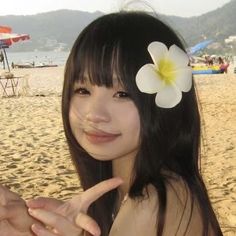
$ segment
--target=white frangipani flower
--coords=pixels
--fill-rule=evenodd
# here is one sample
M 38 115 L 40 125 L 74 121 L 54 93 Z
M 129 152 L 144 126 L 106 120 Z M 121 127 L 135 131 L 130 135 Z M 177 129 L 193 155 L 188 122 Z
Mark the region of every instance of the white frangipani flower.
M 148 51 L 150 54 L 154 64 L 147 64 L 141 67 L 136 76 L 136 82 L 137 86 L 141 92 L 152 94 L 157 93 L 155 101 L 158 106 L 164 108 L 171 108 L 177 105 L 181 101 L 182 97 L 182 91 L 187 92 L 191 89 L 192 83 L 192 69 L 189 65 L 189 59 L 186 53 L 176 45 L 173 45 L 168 49 L 164 43 L 158 42 L 151 42 L 148 47 Z

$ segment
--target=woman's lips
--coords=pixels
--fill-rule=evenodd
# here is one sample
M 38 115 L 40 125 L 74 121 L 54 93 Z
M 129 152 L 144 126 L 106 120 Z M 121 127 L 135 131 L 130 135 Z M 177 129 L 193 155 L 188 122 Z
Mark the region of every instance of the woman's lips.
M 113 141 L 122 134 L 113 134 L 104 132 L 90 131 L 84 131 L 85 134 L 87 139 L 92 143 L 97 144 L 101 143 L 105 143 Z

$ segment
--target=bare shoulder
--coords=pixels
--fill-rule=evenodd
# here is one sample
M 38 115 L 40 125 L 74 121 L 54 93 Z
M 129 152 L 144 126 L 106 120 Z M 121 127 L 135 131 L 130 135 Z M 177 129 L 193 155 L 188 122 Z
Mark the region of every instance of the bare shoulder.
M 141 236 L 145 235 L 152 236 L 156 236 L 159 204 L 157 192 L 154 186 L 149 184 L 144 192 L 144 199 L 134 199 L 128 198 L 122 206 L 112 226 L 109 236 Z M 202 224 L 199 207 L 196 201 L 192 201 L 190 192 L 184 181 L 180 178 L 173 178 L 167 182 L 166 186 L 167 192 L 167 202 L 166 217 L 163 236 L 176 235 L 191 235 L 200 236 L 202 231 Z
M 166 220 L 164 230 L 164 235 L 193 235 L 198 236 L 202 235 L 203 226 L 202 221 L 200 208 L 198 202 L 194 196 L 192 196 L 189 188 L 185 182 L 180 177 L 176 177 L 169 180 L 166 185 L 167 191 L 167 199 Z

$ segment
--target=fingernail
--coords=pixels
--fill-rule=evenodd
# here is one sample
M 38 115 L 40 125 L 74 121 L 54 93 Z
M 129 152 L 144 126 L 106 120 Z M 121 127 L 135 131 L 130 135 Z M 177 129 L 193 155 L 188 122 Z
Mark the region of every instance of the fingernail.
M 92 229 L 91 232 L 93 236 L 100 236 L 100 230 L 96 229 Z
M 34 211 L 32 208 L 28 208 L 28 211 L 30 215 L 34 215 L 35 212 Z
M 27 206 L 30 205 L 30 204 L 32 200 L 33 199 L 29 199 L 25 201 Z
M 40 226 L 36 224 L 33 224 L 31 227 L 32 231 L 37 235 L 40 233 L 43 228 Z

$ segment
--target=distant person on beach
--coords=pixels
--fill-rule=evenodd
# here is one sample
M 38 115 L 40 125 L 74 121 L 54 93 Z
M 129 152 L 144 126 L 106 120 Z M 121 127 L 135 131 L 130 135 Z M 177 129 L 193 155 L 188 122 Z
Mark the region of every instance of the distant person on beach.
M 4 57 L 2 51 L 0 51 L 0 62 L 2 63 L 4 61 Z
M 66 64 L 62 100 L 62 114 L 65 133 L 72 159 L 79 175 L 84 192 L 65 202 L 56 199 L 44 198 L 33 199 L 26 203 L 31 216 L 38 220 L 31 227 L 33 234 L 29 229 L 33 219 L 28 215 L 22 219 L 19 212 L 26 213 L 26 206 L 17 196 L 11 197 L 19 202 L 10 208 L 11 198 L 5 197 L 4 204 L 0 209 L 0 219 L 9 222 L 9 227 L 27 232 L 21 236 L 35 235 L 40 236 L 82 236 L 86 235 L 119 236 L 171 236 L 175 235 L 198 236 L 223 236 L 220 227 L 210 202 L 207 191 L 199 170 L 200 147 L 200 118 L 192 75 L 191 67 L 182 41 L 173 30 L 159 19 L 146 13 L 138 12 L 121 12 L 101 16 L 86 27 L 75 41 Z M 2 231 L 1 232 L 7 232 L 7 225 Z
M 227 73 L 228 71 L 229 63 L 225 63 L 222 57 L 220 57 L 219 56 L 218 61 L 220 67 L 221 73 Z
M 205 56 L 205 61 L 206 65 L 211 66 L 213 65 L 213 58 L 212 58 L 208 55 Z
M 0 53 L 0 63 L 3 63 L 3 69 L 5 69 L 5 65 L 4 56 L 1 50 Z

